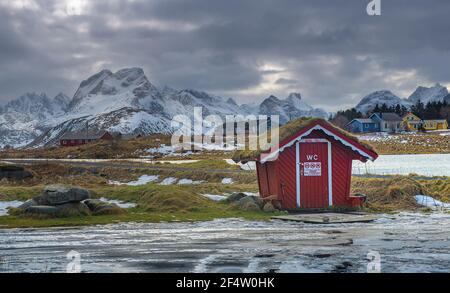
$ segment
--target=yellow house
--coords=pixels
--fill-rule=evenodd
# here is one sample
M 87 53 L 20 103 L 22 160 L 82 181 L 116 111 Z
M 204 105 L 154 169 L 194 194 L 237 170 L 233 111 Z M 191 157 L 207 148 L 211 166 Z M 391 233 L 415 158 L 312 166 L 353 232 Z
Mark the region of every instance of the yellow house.
M 448 125 L 447 120 L 443 119 L 438 119 L 440 120 L 424 120 L 424 124 L 423 125 L 425 130 L 443 130 L 448 129 Z
M 402 121 L 402 125 L 405 130 L 410 130 L 412 131 L 419 130 L 423 122 L 422 121 L 419 117 L 410 112 L 403 116 Z

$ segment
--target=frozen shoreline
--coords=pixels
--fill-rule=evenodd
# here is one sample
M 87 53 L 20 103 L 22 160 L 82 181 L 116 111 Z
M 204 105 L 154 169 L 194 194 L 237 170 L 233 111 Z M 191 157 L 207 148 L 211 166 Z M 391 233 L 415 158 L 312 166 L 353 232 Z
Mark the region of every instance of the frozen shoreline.
M 294 223 L 279 221 L 248 221 L 237 219 L 220 219 L 206 222 L 184 223 L 126 223 L 74 228 L 26 229 L 0 229 L 0 257 L 4 260 L 0 267 L 0 272 L 64 272 L 67 264 L 66 254 L 72 250 L 80 252 L 82 272 L 272 272 L 367 272 L 368 252 L 377 252 L 381 257 L 381 272 L 448 272 L 450 265 L 450 215 L 438 213 L 428 214 L 402 213 L 394 215 L 382 215 L 373 223 L 336 224 L 324 225 Z M 342 263 L 352 264 L 343 269 Z

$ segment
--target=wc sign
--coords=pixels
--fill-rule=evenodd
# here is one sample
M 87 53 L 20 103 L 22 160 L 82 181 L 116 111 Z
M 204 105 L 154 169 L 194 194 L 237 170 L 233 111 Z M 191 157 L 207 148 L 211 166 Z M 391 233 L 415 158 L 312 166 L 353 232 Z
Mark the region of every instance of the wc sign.
M 321 176 L 321 162 L 305 162 L 304 165 L 304 176 L 311 176 L 309 177 L 316 176 Z

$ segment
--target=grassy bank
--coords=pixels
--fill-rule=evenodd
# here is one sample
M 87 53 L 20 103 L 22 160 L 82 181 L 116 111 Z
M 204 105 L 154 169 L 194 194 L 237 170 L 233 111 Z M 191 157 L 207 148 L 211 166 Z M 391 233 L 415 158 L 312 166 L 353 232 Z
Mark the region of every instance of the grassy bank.
M 73 226 L 103 224 L 123 222 L 150 222 L 173 221 L 203 221 L 221 218 L 242 218 L 252 220 L 267 220 L 276 213 L 269 213 L 243 210 L 227 203 L 213 201 L 200 194 L 220 194 L 253 190 L 255 186 L 243 184 L 232 186 L 217 184 L 206 184 L 186 186 L 180 186 L 176 185 L 166 186 L 155 184 L 149 184 L 144 186 L 109 186 L 90 188 L 93 199 L 102 197 L 136 203 L 138 207 L 130 209 L 124 214 L 81 217 L 59 218 L 38 218 L 23 215 L 0 217 L 0 227 L 38 227 Z M 0 200 L 26 200 L 38 195 L 43 186 L 28 187 L 12 186 L 0 186 Z
M 83 176 L 106 179 L 98 175 L 86 174 L 77 178 L 78 185 L 90 190 L 94 199 L 102 197 L 136 203 L 137 207 L 129 210 L 124 214 L 120 215 L 88 216 L 90 217 L 49 219 L 15 216 L 0 217 L 0 227 L 29 227 L 72 226 L 102 224 L 122 222 L 196 221 L 201 221 L 222 218 L 237 217 L 256 220 L 267 220 L 275 214 L 242 210 L 230 204 L 209 200 L 201 194 L 221 194 L 246 191 L 257 192 L 257 187 L 255 174 L 246 174 L 241 177 L 237 177 L 234 184 L 226 185 L 216 182 L 204 183 L 196 185 L 172 185 L 166 186 L 153 183 L 142 186 L 109 185 L 104 182 L 100 184 L 88 181 Z M 438 177 L 431 179 L 423 180 L 410 176 L 393 176 L 384 178 L 366 178 L 354 177 L 352 181 L 351 192 L 366 194 L 368 198 L 362 210 L 370 212 L 390 212 L 403 210 L 414 211 L 425 210 L 415 203 L 414 196 L 418 194 L 429 195 L 439 200 L 450 201 L 450 177 Z M 6 201 L 13 200 L 27 200 L 39 194 L 47 182 L 41 182 L 37 184 L 30 184 L 4 184 L 0 186 L 0 200 Z M 217 181 L 221 178 L 205 177 L 197 178 L 198 174 L 182 173 L 181 178 L 206 179 Z M 71 176 L 63 175 L 62 180 L 68 180 Z M 109 176 L 119 176 L 116 174 L 105 172 Z M 169 172 L 166 176 L 175 175 Z M 134 173 L 134 179 L 139 175 Z M 204 176 L 211 176 L 206 172 Z

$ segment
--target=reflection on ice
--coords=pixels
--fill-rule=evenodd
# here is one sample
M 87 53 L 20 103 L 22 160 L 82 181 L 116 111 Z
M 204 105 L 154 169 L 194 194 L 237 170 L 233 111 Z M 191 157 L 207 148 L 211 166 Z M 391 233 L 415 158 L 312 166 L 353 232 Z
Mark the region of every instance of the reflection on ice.
M 0 258 L 7 260 L 0 265 L 0 272 L 21 271 L 37 272 L 48 271 L 52 272 L 64 271 L 67 263 L 65 254 L 71 250 L 76 250 L 81 254 L 82 272 L 205 272 L 330 272 L 334 271 L 365 272 L 367 267 L 367 254 L 370 250 L 379 252 L 382 262 L 381 272 L 413 272 L 418 271 L 447 272 L 450 267 L 450 215 L 443 213 L 424 214 L 410 213 L 401 213 L 396 215 L 381 215 L 379 220 L 368 224 L 360 223 L 323 225 L 276 221 L 247 221 L 240 219 L 220 219 L 207 222 L 185 223 L 126 223 L 76 228 L 24 229 L 0 229 Z

